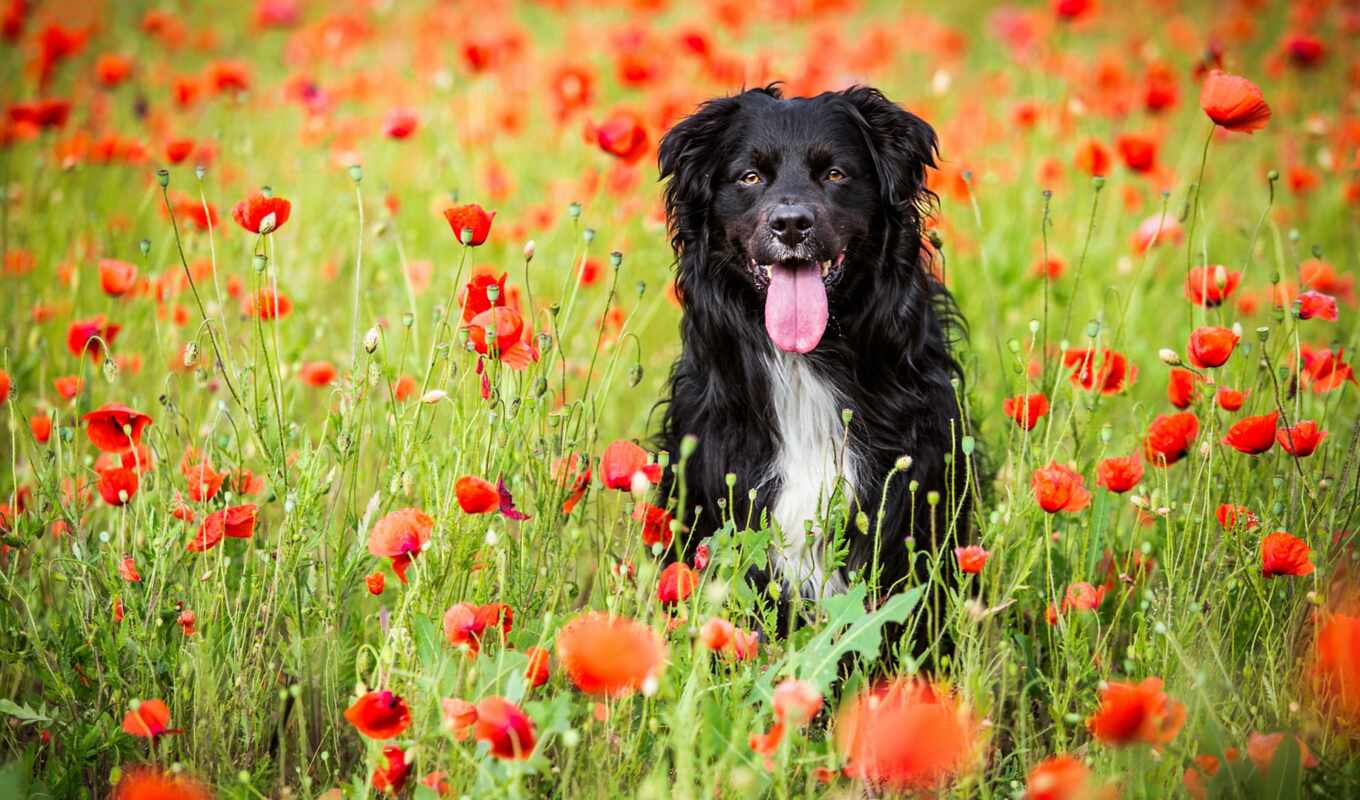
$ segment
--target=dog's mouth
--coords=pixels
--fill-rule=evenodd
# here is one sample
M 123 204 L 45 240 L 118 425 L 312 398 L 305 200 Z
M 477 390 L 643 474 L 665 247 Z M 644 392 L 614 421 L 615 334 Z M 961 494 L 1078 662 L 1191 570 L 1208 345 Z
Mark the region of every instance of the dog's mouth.
M 749 261 L 758 286 L 765 291 L 764 319 L 767 332 L 775 346 L 786 352 L 807 353 L 815 349 L 825 333 L 829 315 L 826 289 L 839 278 L 845 256 L 844 250 L 832 259 L 820 261 L 789 259 L 770 264 L 760 264 L 753 258 Z

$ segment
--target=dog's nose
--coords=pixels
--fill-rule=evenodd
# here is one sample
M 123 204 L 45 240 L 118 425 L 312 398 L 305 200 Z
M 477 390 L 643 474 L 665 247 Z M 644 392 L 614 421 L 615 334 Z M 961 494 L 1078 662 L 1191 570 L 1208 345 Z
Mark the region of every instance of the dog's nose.
M 768 221 L 768 226 L 773 233 L 784 245 L 792 247 L 801 243 L 805 238 L 808 231 L 812 228 L 814 221 L 812 210 L 806 206 L 790 204 L 785 204 L 778 207 L 769 214 Z

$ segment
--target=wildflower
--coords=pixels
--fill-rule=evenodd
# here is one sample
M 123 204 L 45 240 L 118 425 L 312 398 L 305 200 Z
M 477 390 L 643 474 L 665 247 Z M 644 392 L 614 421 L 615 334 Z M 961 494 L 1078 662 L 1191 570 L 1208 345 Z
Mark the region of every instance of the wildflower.
M 1132 243 L 1135 253 L 1142 254 L 1150 248 L 1162 244 L 1179 244 L 1184 238 L 1184 230 L 1180 223 L 1169 213 L 1164 213 L 1149 217 L 1140 224 L 1133 237 Z
M 402 583 L 406 583 L 405 572 L 410 563 L 420 552 L 429 540 L 434 524 L 432 518 L 415 508 L 402 508 L 386 515 L 375 524 L 369 536 L 368 547 L 371 554 L 381 558 L 390 558 L 393 569 Z
M 407 108 L 396 108 L 389 112 L 384 120 L 383 132 L 386 137 L 397 140 L 403 140 L 408 138 L 415 132 L 419 125 L 419 117 L 415 111 Z
M 1188 341 L 1187 354 L 1192 365 L 1202 368 L 1218 367 L 1225 363 L 1231 355 L 1238 341 L 1238 336 L 1230 329 L 1218 327 L 1200 327 L 1193 331 Z
M 1276 440 L 1276 428 L 1279 412 L 1273 411 L 1268 414 L 1243 418 L 1230 427 L 1222 442 L 1243 453 L 1254 455 L 1265 453 L 1272 448 Z
M 689 598 L 699 581 L 698 575 L 689 566 L 682 562 L 675 562 L 663 569 L 658 580 L 657 597 L 660 602 L 667 605 L 683 602 Z
M 232 211 L 232 218 L 246 231 L 262 235 L 274 232 L 288 221 L 291 211 L 291 204 L 288 200 L 278 197 L 266 197 L 263 193 L 256 191 L 235 205 Z
M 1175 414 L 1158 415 L 1150 425 L 1144 441 L 1144 454 L 1147 460 L 1155 466 L 1164 467 L 1171 465 L 1182 459 L 1198 434 L 1198 421 L 1194 414 L 1188 411 Z
M 1072 383 L 1088 391 L 1099 391 L 1104 394 L 1114 394 L 1121 391 L 1137 377 L 1137 369 L 1128 365 L 1126 357 L 1121 353 L 1108 349 L 1098 350 L 1069 350 L 1064 355 L 1064 366 L 1068 368 L 1076 368 L 1070 377 Z
M 1277 531 L 1264 537 L 1261 543 L 1261 557 L 1262 575 L 1268 578 L 1281 575 L 1299 577 L 1309 575 L 1316 570 L 1310 559 L 1311 550 L 1306 542 L 1286 532 Z
M 482 640 L 488 628 L 500 628 L 502 636 L 509 633 L 513 625 L 513 611 L 508 605 L 501 603 L 478 605 L 467 603 L 457 603 L 447 610 L 443 618 L 443 630 L 446 640 L 455 647 L 465 647 L 469 655 L 474 656 L 479 652 Z
M 190 609 L 184 609 L 177 618 L 177 623 L 181 626 L 182 634 L 186 637 L 194 636 L 197 618 L 195 612 Z
M 1198 388 L 1196 384 L 1206 382 L 1205 378 L 1190 370 L 1179 368 L 1174 368 L 1169 371 L 1167 393 L 1169 402 L 1178 409 L 1187 409 L 1197 398 Z
M 497 212 L 488 213 L 478 204 L 465 204 L 446 209 L 443 214 L 458 241 L 466 246 L 481 246 L 486 240 Z M 464 242 L 464 233 L 467 229 L 471 231 L 470 237 Z
M 837 748 L 845 760 L 845 773 L 875 788 L 899 793 L 940 788 L 971 766 L 976 754 L 975 727 L 970 715 L 953 694 L 942 688 L 918 678 L 903 677 L 862 692 L 843 705 L 835 720 L 834 735 Z
M 1242 407 L 1245 401 L 1246 393 L 1225 387 L 1221 387 L 1216 391 L 1215 399 L 1220 408 L 1226 411 L 1233 412 L 1239 411 Z
M 1235 527 L 1240 522 L 1246 530 L 1257 528 L 1260 523 L 1258 518 L 1248 507 L 1229 504 L 1220 504 L 1216 511 L 1216 517 L 1220 524 L 1225 530 Z
M 328 386 L 334 381 L 338 374 L 337 370 L 331 363 L 324 361 L 306 362 L 301 365 L 298 372 L 298 378 L 311 387 L 321 388 Z
M 658 507 L 644 501 L 640 501 L 635 504 L 633 519 L 642 523 L 641 537 L 644 544 L 649 547 L 659 544 L 663 547 L 669 547 L 673 538 L 671 527 L 673 518 L 669 511 Z
M 1342 613 L 1331 613 L 1326 616 L 1317 629 L 1317 636 L 1312 649 L 1310 671 L 1312 687 L 1325 712 L 1335 720 L 1349 726 L 1360 724 L 1360 618 Z
M 1097 484 L 1114 493 L 1119 494 L 1129 491 L 1140 482 L 1144 474 L 1142 462 L 1137 453 L 1128 456 L 1107 458 L 1099 462 L 1097 466 Z
M 1338 317 L 1337 299 L 1333 297 L 1313 290 L 1309 290 L 1299 294 L 1296 300 L 1298 304 L 1298 315 L 1300 320 L 1305 320 L 1317 318 L 1327 321 L 1336 321 Z
M 125 770 L 112 792 L 111 800 L 212 800 L 213 795 L 207 786 L 184 774 L 165 772 L 150 766 L 137 766 Z
M 375 571 L 365 577 L 365 583 L 367 591 L 372 595 L 377 596 L 383 593 L 385 586 L 385 578 L 383 574 Z
M 786 678 L 775 687 L 772 699 L 772 706 L 777 719 L 790 725 L 801 726 L 811 721 L 821 709 L 823 702 L 822 694 L 810 683 L 794 678 Z
M 643 623 L 598 612 L 585 612 L 564 625 L 557 635 L 557 652 L 559 663 L 577 688 L 588 694 L 599 696 L 623 696 L 644 688 L 648 681 L 657 679 L 664 667 L 665 647 L 659 635 Z
M 1096 139 L 1092 138 L 1085 141 L 1078 147 L 1075 160 L 1076 167 L 1082 171 L 1092 176 L 1104 176 L 1109 174 L 1109 168 L 1111 164 L 1111 158 L 1107 149 Z
M 701 643 L 711 651 L 721 651 L 731 643 L 736 631 L 735 626 L 730 622 L 719 617 L 715 617 L 708 620 L 700 629 L 699 636 Z
M 508 273 L 502 273 L 496 278 L 496 269 L 480 265 L 473 268 L 472 278 L 466 285 L 463 295 L 463 321 L 467 323 L 477 316 L 495 307 L 504 306 L 507 300 L 506 285 Z M 491 299 L 494 293 L 495 300 Z
M 1088 582 L 1083 581 L 1069 585 L 1064 595 L 1061 608 L 1064 612 L 1074 609 L 1092 611 L 1097 610 L 1103 601 L 1106 592 L 1104 587 L 1097 588 Z
M 636 482 L 640 480 L 652 485 L 659 483 L 661 476 L 661 466 L 657 464 L 649 464 L 647 451 L 631 441 L 617 440 L 606 447 L 601 459 L 601 477 L 605 487 L 611 489 L 631 490 Z
M 1220 306 L 1237 288 L 1243 276 L 1242 272 L 1228 269 L 1220 264 L 1212 267 L 1200 266 L 1192 268 L 1187 275 L 1184 287 L 1184 295 L 1191 303 L 1208 308 Z
M 543 685 L 548 681 L 550 674 L 550 652 L 542 647 L 534 646 L 526 649 L 525 653 L 528 658 L 525 674 L 525 679 L 531 689 Z
M 1271 117 L 1271 111 L 1258 87 L 1246 78 L 1216 70 L 1211 70 L 1201 86 L 1200 104 L 1205 113 L 1216 125 L 1235 132 L 1251 133 L 1264 127 Z
M 517 760 L 528 758 L 533 752 L 536 742 L 533 722 L 519 707 L 502 697 L 492 696 L 483 699 L 475 705 L 458 700 L 443 700 L 445 720 L 453 730 L 455 737 L 461 740 L 469 734 L 489 745 L 491 755 L 499 759 Z
M 1117 137 L 1115 145 L 1125 165 L 1130 171 L 1141 174 L 1151 173 L 1157 167 L 1157 141 L 1148 135 L 1137 133 L 1125 133 Z
M 1162 679 L 1151 676 L 1138 683 L 1109 682 L 1101 692 L 1101 706 L 1087 721 L 1088 727 L 1094 736 L 1107 745 L 1122 746 L 1137 743 L 1151 744 L 1155 747 L 1169 743 L 1177 734 L 1185 722 L 1185 706 L 1169 697 L 1162 691 Z
M 964 547 L 957 547 L 953 550 L 960 569 L 963 573 L 973 574 L 979 574 L 992 554 L 978 544 Z
M 1047 466 L 1036 469 L 1032 478 L 1032 486 L 1036 499 L 1043 510 L 1049 513 L 1055 513 L 1059 511 L 1076 512 L 1086 508 L 1091 498 L 1089 492 L 1085 489 L 1083 477 L 1073 470 L 1054 461 Z
M 1057 755 L 1048 758 L 1035 765 L 1028 774 L 1025 796 L 1026 800 L 1094 800 L 1099 796 L 1092 782 L 1091 772 L 1080 759 L 1065 755 Z
M 1327 436 L 1328 432 L 1324 430 L 1320 430 L 1315 422 L 1311 420 L 1303 420 L 1291 427 L 1283 427 L 1276 431 L 1276 438 L 1281 448 L 1294 457 L 1301 458 L 1311 455 Z
M 157 699 L 139 701 L 135 707 L 124 716 L 121 729 L 133 736 L 152 739 L 165 734 L 182 733 L 182 730 L 169 728 L 170 712 L 164 701 Z
M 140 582 L 142 579 L 131 556 L 125 554 L 118 565 L 118 573 L 121 579 L 128 582 Z
M 111 506 L 118 507 L 126 505 L 136 493 L 138 488 L 138 477 L 136 472 L 131 469 L 119 467 L 105 470 L 101 472 L 96 487 L 104 501 Z
M 404 699 L 388 690 L 366 692 L 345 710 L 344 715 L 360 734 L 371 739 L 381 740 L 393 738 L 399 735 L 409 727 L 411 720 L 409 709 Z
M 0 368 L 0 405 L 4 404 L 8 400 L 11 389 L 11 379 L 9 374 L 4 370 Z
M 268 321 L 284 317 L 291 313 L 292 303 L 288 297 L 268 288 L 263 288 L 242 303 L 242 309 L 244 313 L 258 317 L 262 320 Z
M 101 258 L 98 263 L 101 287 L 106 294 L 112 297 L 120 297 L 126 294 L 134 288 L 139 271 L 135 265 L 115 259 Z
M 40 444 L 44 444 L 49 440 L 52 430 L 52 419 L 47 413 L 37 413 L 29 419 L 29 424 L 31 432 L 36 442 Z M 6 387 L 0 387 L 2 391 Z M 0 391 L 0 395 L 4 392 Z
M 109 403 L 81 417 L 87 424 L 87 435 L 92 443 L 103 452 L 120 453 L 139 443 L 143 431 L 152 421 L 150 417 L 123 405 Z
M 1344 350 L 1333 351 L 1329 349 L 1315 350 L 1304 348 L 1301 353 L 1304 362 L 1300 374 L 1301 384 L 1311 388 L 1314 393 L 1326 393 L 1342 387 L 1346 382 L 1357 383 L 1351 367 L 1342 360 Z
M 217 511 L 205 517 L 195 538 L 188 543 L 186 550 L 193 552 L 201 552 L 214 548 L 224 537 L 239 538 L 250 538 L 253 534 L 258 511 L 254 504 L 246 504 Z
M 1032 394 L 1006 398 L 1003 403 L 1003 413 L 1008 417 L 1014 420 L 1019 427 L 1027 431 L 1033 430 L 1039 419 L 1049 412 L 1049 402 L 1045 394 L 1041 393 Z
M 376 768 L 372 774 L 371 781 L 372 787 L 379 792 L 399 795 L 402 791 L 409 776 L 411 765 L 405 761 L 405 752 L 399 746 L 383 746 L 382 753 L 385 763 Z
M 459 478 L 455 483 L 455 495 L 460 508 L 465 512 L 471 514 L 480 514 L 497 509 L 499 505 L 499 499 L 495 487 L 489 482 L 479 477 L 468 475 Z
M 1269 770 L 1275 759 L 1279 746 L 1285 739 L 1286 734 L 1281 732 L 1266 734 L 1259 732 L 1253 732 L 1249 735 L 1246 750 L 1248 757 L 1253 763 L 1258 771 L 1263 774 Z M 1290 737 L 1299 750 L 1302 768 L 1314 768 L 1319 763 L 1302 739 L 1295 735 Z
M 446 773 L 442 771 L 435 771 L 427 774 L 421 779 L 420 784 L 430 789 L 439 797 L 448 797 L 451 793 L 451 787 Z
M 647 133 L 640 120 L 635 114 L 627 111 L 616 111 L 604 123 L 593 129 L 595 143 L 605 152 L 616 157 L 629 164 L 634 164 L 646 154 L 648 147 Z

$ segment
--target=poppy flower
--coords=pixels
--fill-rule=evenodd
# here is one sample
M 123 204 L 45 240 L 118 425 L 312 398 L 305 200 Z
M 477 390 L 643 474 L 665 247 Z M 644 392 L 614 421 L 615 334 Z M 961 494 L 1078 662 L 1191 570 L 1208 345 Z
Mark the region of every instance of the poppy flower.
M 1260 773 L 1265 774 L 1274 762 L 1279 746 L 1285 739 L 1286 734 L 1281 732 L 1266 734 L 1256 731 L 1249 735 L 1246 749 L 1247 755 Z M 1299 736 L 1290 736 L 1300 755 L 1300 763 L 1303 768 L 1314 768 L 1319 762 Z
M 1211 368 L 1220 366 L 1226 362 L 1231 355 L 1239 339 L 1236 333 L 1226 328 L 1205 326 L 1195 329 L 1190 336 L 1187 349 L 1190 362 L 1196 367 Z
M 1304 420 L 1291 427 L 1283 427 L 1276 431 L 1276 439 L 1283 450 L 1297 458 L 1307 457 L 1312 454 L 1329 433 L 1324 430 L 1320 430 L 1315 422 L 1310 420 Z
M 1360 724 L 1360 617 L 1339 613 L 1331 613 L 1326 616 L 1317 629 L 1317 637 L 1313 645 L 1309 672 L 1313 689 L 1329 717 L 1350 726 Z
M 1081 611 L 1093 611 L 1098 609 L 1102 603 L 1106 592 L 1105 587 L 1095 587 L 1091 583 L 1083 581 L 1070 584 L 1065 592 L 1061 607 L 1064 612 L 1074 609 Z
M 448 797 L 451 793 L 451 786 L 446 773 L 442 771 L 436 771 L 426 774 L 420 781 L 421 785 L 429 788 L 439 797 Z
M 242 303 L 243 312 L 267 321 L 284 317 L 291 313 L 292 303 L 289 298 L 268 288 L 263 288 Z
M 125 555 L 119 563 L 118 568 L 119 577 L 123 580 L 130 583 L 141 582 L 142 579 L 131 556 Z
M 474 316 L 466 325 L 469 335 L 469 339 L 478 353 L 485 355 L 490 354 L 490 346 L 488 342 L 488 330 L 494 330 L 495 347 L 499 354 L 505 354 L 513 347 L 519 343 L 524 330 L 524 321 L 519 312 L 512 308 L 501 306 L 491 308 Z
M 526 649 L 525 653 L 528 658 L 525 674 L 526 682 L 530 688 L 535 688 L 546 683 L 550 676 L 550 652 L 542 647 L 534 646 Z
M 132 290 L 135 286 L 138 274 L 138 270 L 136 266 L 127 262 L 108 258 L 101 258 L 98 263 L 101 287 L 106 294 L 112 297 L 120 297 Z
M 837 749 L 844 759 L 846 774 L 878 790 L 899 793 L 941 789 L 953 778 L 968 769 L 976 759 L 976 727 L 969 714 L 952 693 L 918 678 L 903 677 L 862 692 L 843 705 L 834 723 L 834 736 Z
M 1007 398 L 1003 401 L 1003 413 L 1014 421 L 1022 429 L 1028 431 L 1033 430 L 1039 419 L 1049 412 L 1049 401 L 1044 393 L 1035 393 Z
M 513 611 L 508 605 L 501 603 L 478 605 L 467 603 L 458 603 L 448 608 L 443 618 L 443 630 L 446 640 L 452 645 L 466 647 L 470 656 L 479 653 L 482 638 L 489 628 L 499 628 L 502 635 L 510 633 L 513 623 Z
M 1185 297 L 1194 304 L 1209 308 L 1218 306 L 1232 294 L 1240 284 L 1243 272 L 1228 269 L 1220 264 L 1212 267 L 1198 266 L 1191 269 L 1187 275 L 1184 288 Z
M 383 573 L 374 571 L 365 577 L 365 583 L 367 591 L 372 595 L 377 596 L 382 594 L 385 588 L 385 578 Z
M 212 800 L 213 795 L 207 786 L 182 773 L 163 772 L 153 767 L 145 766 L 137 766 L 123 771 L 122 777 L 112 791 L 111 800 Z
M 1079 759 L 1066 755 L 1059 755 L 1047 758 L 1034 766 L 1029 772 L 1024 797 L 1028 800 L 1095 800 L 1098 796 L 1093 785 L 1091 770 Z
M 1119 494 L 1129 491 L 1140 482 L 1144 474 L 1144 469 L 1139 454 L 1135 453 L 1127 456 L 1106 458 L 1099 462 L 1097 466 L 1097 484 L 1114 493 Z
M 317 388 L 322 388 L 330 385 L 336 378 L 338 374 L 336 369 L 331 363 L 323 361 L 305 362 L 298 368 L 298 378 L 308 385 Z
M 411 715 L 404 699 L 388 690 L 366 692 L 344 711 L 344 716 L 362 736 L 377 740 L 394 738 L 407 729 L 411 723 Z
M 1246 530 L 1257 528 L 1260 523 L 1259 519 L 1251 510 L 1244 506 L 1229 504 L 1220 504 L 1216 511 L 1216 517 L 1221 526 L 1226 530 L 1234 527 L 1240 522 Z
M 1260 89 L 1248 79 L 1215 69 L 1210 71 L 1201 85 L 1200 107 L 1215 124 L 1228 130 L 1250 134 L 1264 127 L 1271 117 L 1271 111 Z
M 1310 290 L 1300 293 L 1296 299 L 1298 310 L 1298 319 L 1303 320 L 1317 318 L 1326 321 L 1335 321 L 1339 318 L 1336 298 L 1314 290 Z
M 973 574 L 979 574 L 992 554 L 978 544 L 964 547 L 957 547 L 953 550 L 960 569 L 963 573 Z
M 601 150 L 620 159 L 627 164 L 634 164 L 648 152 L 648 137 L 640 119 L 633 113 L 626 111 L 616 111 L 603 123 L 593 129 L 593 138 Z
M 205 516 L 195 537 L 186 545 L 186 550 L 192 552 L 203 552 L 211 549 L 221 542 L 224 537 L 239 538 L 249 538 L 253 536 L 258 510 L 254 504 L 246 504 L 220 510 Z
M 419 117 L 414 110 L 403 108 L 398 108 L 390 111 L 384 120 L 383 132 L 386 137 L 397 140 L 403 140 L 410 137 L 419 126 Z
M 1351 367 L 1343 361 L 1344 350 L 1333 351 L 1329 349 L 1316 350 L 1304 349 L 1302 353 L 1304 363 L 1300 372 L 1301 382 L 1315 393 L 1325 393 L 1341 388 L 1346 382 L 1357 383 Z
M 481 246 L 486 240 L 497 212 L 488 213 L 478 204 L 463 204 L 445 210 L 443 214 L 458 241 L 466 246 Z M 471 230 L 470 236 L 464 241 L 464 230 Z
M 1263 538 L 1261 544 L 1261 555 L 1262 573 L 1263 577 L 1286 576 L 1302 577 L 1314 572 L 1315 568 L 1310 559 L 1311 550 L 1306 542 L 1286 532 L 1276 531 Z
M 1323 40 L 1308 32 L 1295 32 L 1286 36 L 1282 44 L 1282 49 L 1285 55 L 1293 66 L 1305 69 L 1313 68 L 1323 62 L 1327 53 Z
M 497 277 L 495 268 L 480 265 L 474 268 L 471 280 L 466 284 L 463 300 L 463 322 L 468 323 L 476 316 L 497 306 L 504 306 L 507 298 L 506 287 L 507 273 L 502 273 Z
M 1107 349 L 1100 350 L 1085 349 L 1067 351 L 1064 355 L 1064 366 L 1075 371 L 1069 376 L 1072 383 L 1088 391 L 1099 391 L 1104 394 L 1115 394 L 1133 382 L 1137 375 L 1137 369 L 1129 365 L 1125 356 L 1118 352 Z
M 1133 172 L 1143 174 L 1151 172 L 1156 168 L 1157 156 L 1157 141 L 1148 135 L 1137 133 L 1125 133 L 1117 137 L 1115 145 L 1126 167 Z
M 698 574 L 683 562 L 675 562 L 663 569 L 658 580 L 657 597 L 660 602 L 667 605 L 683 602 L 688 599 L 697 586 L 699 579 Z
M 1169 402 L 1178 409 L 1188 408 L 1195 400 L 1197 396 L 1197 384 L 1207 381 L 1204 377 L 1190 370 L 1179 368 L 1173 368 L 1169 371 L 1167 392 Z
M 790 725 L 801 726 L 811 721 L 819 712 L 823 703 L 822 694 L 816 687 L 805 681 L 790 677 L 783 680 L 775 687 L 772 698 L 772 708 L 777 719 Z
M 1150 425 L 1144 440 L 1144 456 L 1154 466 L 1167 467 L 1182 459 L 1197 435 L 1199 424 L 1194 414 L 1189 412 L 1158 415 Z
M 557 656 L 563 670 L 578 689 L 590 695 L 619 697 L 648 688 L 649 682 L 657 679 L 664 667 L 665 647 L 661 637 L 651 628 L 640 622 L 599 612 L 585 612 L 562 627 L 557 636 Z
M 103 452 L 119 453 L 139 443 L 143 431 L 152 421 L 150 417 L 120 404 L 109 403 L 83 416 L 82 420 L 86 422 L 87 436 L 94 445 Z
M 164 701 L 156 699 L 140 701 L 135 708 L 125 715 L 122 722 L 122 729 L 131 736 L 153 739 L 164 734 L 182 733 L 182 730 L 169 728 L 170 712 Z
M 1242 407 L 1245 401 L 1246 393 L 1225 387 L 1220 387 L 1215 395 L 1215 399 L 1220 408 L 1226 411 L 1233 412 L 1239 411 Z
M 12 385 L 10 375 L 4 370 L 0 369 L 0 405 L 8 401 Z
M 103 314 L 86 319 L 72 322 L 68 329 L 67 338 L 68 352 L 78 357 L 86 353 L 95 361 L 103 357 L 106 347 L 110 346 L 122 327 L 108 322 Z
M 180 164 L 192 154 L 196 144 L 194 140 L 190 139 L 173 139 L 165 142 L 165 155 L 167 160 L 172 164 Z
M 235 205 L 232 211 L 232 217 L 241 227 L 249 232 L 259 234 L 268 234 L 275 231 L 288 221 L 291 211 L 291 203 L 287 200 L 279 197 L 267 196 L 257 191 Z
M 735 634 L 736 628 L 732 623 L 719 617 L 715 617 L 708 620 L 700 629 L 699 636 L 700 640 L 710 651 L 720 651 L 729 645 Z
M 81 391 L 84 385 L 82 379 L 77 376 L 71 375 L 66 376 L 59 376 L 54 379 L 53 384 L 54 388 L 62 399 L 66 400 L 70 400 L 76 397 Z
M 461 739 L 470 734 L 489 745 L 491 755 L 499 759 L 516 760 L 528 758 L 533 752 L 536 742 L 533 722 L 519 707 L 502 697 L 492 696 L 483 699 L 474 706 L 463 701 L 444 701 L 446 721 L 450 719 L 450 709 L 454 710 L 453 716 L 455 737 Z
M 1245 417 L 1233 424 L 1229 429 L 1222 442 L 1245 454 L 1256 455 L 1269 451 L 1276 442 L 1276 427 L 1279 415 L 1277 410 L 1265 415 Z
M 1101 691 L 1099 709 L 1086 722 L 1093 736 L 1107 745 L 1122 746 L 1138 743 L 1145 743 L 1157 747 L 1170 742 L 1179 732 L 1185 721 L 1186 710 L 1183 704 L 1168 697 L 1162 690 L 1162 679 L 1150 676 L 1139 683 L 1109 682 Z
M 1054 461 L 1050 465 L 1036 469 L 1032 477 L 1032 486 L 1036 499 L 1043 510 L 1049 513 L 1055 513 L 1059 511 L 1076 512 L 1088 507 L 1091 497 L 1085 488 L 1083 476 L 1071 469 Z
M 31 432 L 36 442 L 40 444 L 44 444 L 49 440 L 52 429 L 52 419 L 47 413 L 38 413 L 28 419 Z
M 1108 176 L 1111 163 L 1111 158 L 1108 151 L 1103 144 L 1096 139 L 1088 139 L 1078 147 L 1075 159 L 1075 167 L 1091 176 Z
M 120 507 L 125 505 L 132 500 L 138 490 L 138 474 L 132 469 L 119 467 L 104 470 L 100 474 L 96 487 L 104 501 L 111 506 Z
M 673 533 L 671 527 L 673 518 L 669 511 L 658 507 L 644 501 L 639 501 L 635 506 L 633 513 L 633 519 L 642 523 L 641 537 L 644 544 L 649 548 L 658 545 L 669 548 L 673 538 Z
M 1184 238 L 1184 228 L 1169 212 L 1149 217 L 1142 221 L 1132 237 L 1132 245 L 1136 254 L 1142 254 L 1152 247 L 1163 244 L 1180 244 Z
M 521 521 L 529 519 L 529 515 L 517 509 L 513 497 L 506 484 L 503 477 L 499 478 L 495 487 L 498 499 L 498 511 L 505 518 L 516 521 Z
M 369 536 L 368 547 L 372 555 L 391 559 L 392 567 L 401 582 L 406 583 L 406 569 L 414 557 L 418 555 L 430 538 L 434 524 L 432 518 L 415 508 L 408 507 L 396 510 L 386 515 L 375 524 Z
M 616 440 L 607 446 L 601 458 L 601 477 L 605 487 L 611 489 L 631 490 L 639 481 L 645 486 L 659 483 L 661 476 L 661 466 L 657 464 L 648 464 L 648 452 L 635 443 L 627 440 Z
M 411 765 L 406 761 L 405 751 L 397 746 L 383 746 L 382 753 L 385 763 L 377 767 L 372 774 L 371 779 L 372 787 L 379 792 L 397 795 L 401 793 L 409 776 Z
M 499 498 L 495 486 L 478 476 L 461 476 L 455 483 L 455 493 L 458 504 L 463 511 L 470 514 L 480 514 L 495 510 L 499 507 Z

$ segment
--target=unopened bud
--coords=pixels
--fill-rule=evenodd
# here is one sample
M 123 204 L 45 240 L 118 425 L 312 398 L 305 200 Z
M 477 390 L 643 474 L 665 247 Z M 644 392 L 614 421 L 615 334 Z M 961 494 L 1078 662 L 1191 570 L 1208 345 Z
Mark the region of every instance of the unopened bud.
M 1168 366 L 1178 366 L 1183 363 L 1179 355 L 1175 350 L 1168 348 L 1163 348 L 1158 351 L 1159 359 Z
M 1228 280 L 1228 273 L 1226 268 L 1222 265 L 1217 265 L 1214 269 L 1214 278 L 1215 286 L 1221 290 L 1226 287 Z
M 535 244 L 534 240 L 527 240 L 523 247 L 523 257 L 526 262 L 532 261 L 535 253 Z
M 447 398 L 447 392 L 440 389 L 428 390 L 421 398 L 420 402 L 424 404 L 431 405 L 439 402 Z
M 894 468 L 898 471 L 903 472 L 908 471 L 911 467 L 913 463 L 912 457 L 908 455 L 902 455 L 895 462 Z
M 366 333 L 363 339 L 363 346 L 365 351 L 370 354 L 374 353 L 377 348 L 380 338 L 380 329 L 376 326 L 369 329 Z

